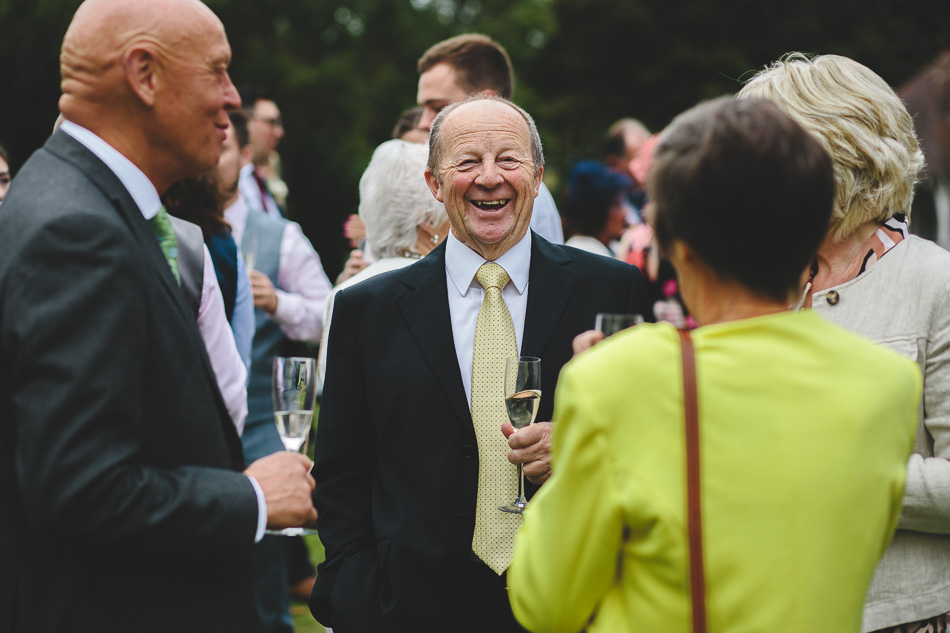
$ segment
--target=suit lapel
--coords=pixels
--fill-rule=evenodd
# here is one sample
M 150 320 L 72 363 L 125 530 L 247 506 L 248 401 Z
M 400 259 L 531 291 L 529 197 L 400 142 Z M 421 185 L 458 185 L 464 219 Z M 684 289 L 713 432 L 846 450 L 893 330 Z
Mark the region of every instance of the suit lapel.
M 535 233 L 532 233 L 532 250 L 524 332 L 521 354 L 541 357 L 549 342 L 557 324 L 568 304 L 579 276 L 571 265 L 573 260 L 567 252 L 552 245 Z
M 168 302 L 185 331 L 190 335 L 192 348 L 199 350 L 205 377 L 212 389 L 213 396 L 217 404 L 228 444 L 238 468 L 243 467 L 243 450 L 238 436 L 228 413 L 206 354 L 203 341 L 195 323 L 194 313 L 189 310 L 184 294 L 174 278 L 152 230 L 126 188 L 110 168 L 86 147 L 64 132 L 56 131 L 46 144 L 46 148 L 87 175 L 92 183 L 99 188 L 111 203 L 139 246 L 139 251 L 155 272 Z
M 399 300 L 399 307 L 408 329 L 425 361 L 459 418 L 464 421 L 471 421 L 471 414 L 467 403 L 456 354 L 449 310 L 445 266 L 445 244 L 443 243 L 422 260 L 407 269 L 404 282 L 409 289 L 408 293 Z
M 183 293 L 177 283 L 150 227 L 129 193 L 115 174 L 94 154 L 80 143 L 64 132 L 58 131 L 52 136 L 47 144 L 47 148 L 82 170 L 110 201 L 138 244 L 140 253 L 155 271 L 165 292 L 183 320 L 193 320 L 193 314 L 189 312 Z

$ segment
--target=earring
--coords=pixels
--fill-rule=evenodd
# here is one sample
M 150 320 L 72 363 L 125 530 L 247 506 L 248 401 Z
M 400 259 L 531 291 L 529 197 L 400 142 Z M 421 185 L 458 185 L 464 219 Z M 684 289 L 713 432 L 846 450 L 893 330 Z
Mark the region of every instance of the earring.
M 438 245 L 440 236 L 437 233 L 430 236 L 430 241 L 431 241 L 433 245 Z

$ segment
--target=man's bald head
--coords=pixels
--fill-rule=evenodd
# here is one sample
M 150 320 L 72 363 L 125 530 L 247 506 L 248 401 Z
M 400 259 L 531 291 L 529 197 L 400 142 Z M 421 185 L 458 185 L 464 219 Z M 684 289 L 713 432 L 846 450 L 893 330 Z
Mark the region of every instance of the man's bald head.
M 231 54 L 222 23 L 207 6 L 197 0 L 86 0 L 77 10 L 64 39 L 61 56 L 62 92 L 59 105 L 64 118 L 90 129 L 132 161 L 150 178 L 160 192 L 172 182 L 204 171 L 216 165 L 229 120 L 226 111 L 240 107 L 240 100 L 227 72 Z
M 183 41 L 206 34 L 209 27 L 220 22 L 207 6 L 197 0 L 150 0 L 146 2 L 130 2 L 126 0 L 85 0 L 77 10 L 64 38 L 61 53 L 62 94 L 60 108 L 69 120 L 72 109 L 82 110 L 87 103 L 105 104 L 131 96 L 123 80 L 126 70 L 127 56 L 130 51 L 140 48 L 148 50 L 159 65 L 171 61 L 183 61 L 179 51 Z

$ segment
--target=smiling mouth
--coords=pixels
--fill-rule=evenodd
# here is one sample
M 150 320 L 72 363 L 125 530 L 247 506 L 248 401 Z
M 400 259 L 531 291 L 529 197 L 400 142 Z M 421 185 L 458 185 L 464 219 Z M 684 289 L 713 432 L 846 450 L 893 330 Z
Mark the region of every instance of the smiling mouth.
M 489 211 L 499 210 L 510 202 L 510 199 L 505 199 L 501 200 L 493 200 L 489 201 L 483 200 L 476 200 L 470 201 L 473 205 L 482 210 Z

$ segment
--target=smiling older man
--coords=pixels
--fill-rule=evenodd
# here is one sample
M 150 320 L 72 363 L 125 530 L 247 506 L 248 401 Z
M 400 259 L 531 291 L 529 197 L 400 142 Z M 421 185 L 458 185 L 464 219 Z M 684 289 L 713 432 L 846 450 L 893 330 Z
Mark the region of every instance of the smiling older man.
M 427 181 L 436 198 L 444 203 L 452 225 L 448 240 L 415 265 L 376 277 L 338 293 L 334 310 L 313 474 L 320 484 L 314 498 L 321 515 L 319 530 L 327 552 L 309 605 L 317 618 L 338 633 L 391 630 L 436 631 L 521 631 L 510 612 L 504 578 L 521 515 L 502 513 L 496 506 L 515 498 L 517 463 L 524 463 L 526 475 L 538 485 L 547 478 L 550 423 L 543 422 L 513 434 L 507 444 L 503 433 L 503 362 L 476 373 L 484 348 L 500 357 L 521 354 L 542 358 L 542 400 L 538 420 L 549 420 L 558 372 L 572 354 L 572 337 L 592 326 L 597 312 L 637 312 L 644 309 L 640 273 L 632 266 L 550 243 L 528 230 L 543 169 L 543 153 L 531 116 L 501 97 L 478 96 L 443 109 L 432 125 Z M 501 317 L 487 334 L 476 326 L 480 313 Z M 381 323 L 379 314 L 393 315 Z

